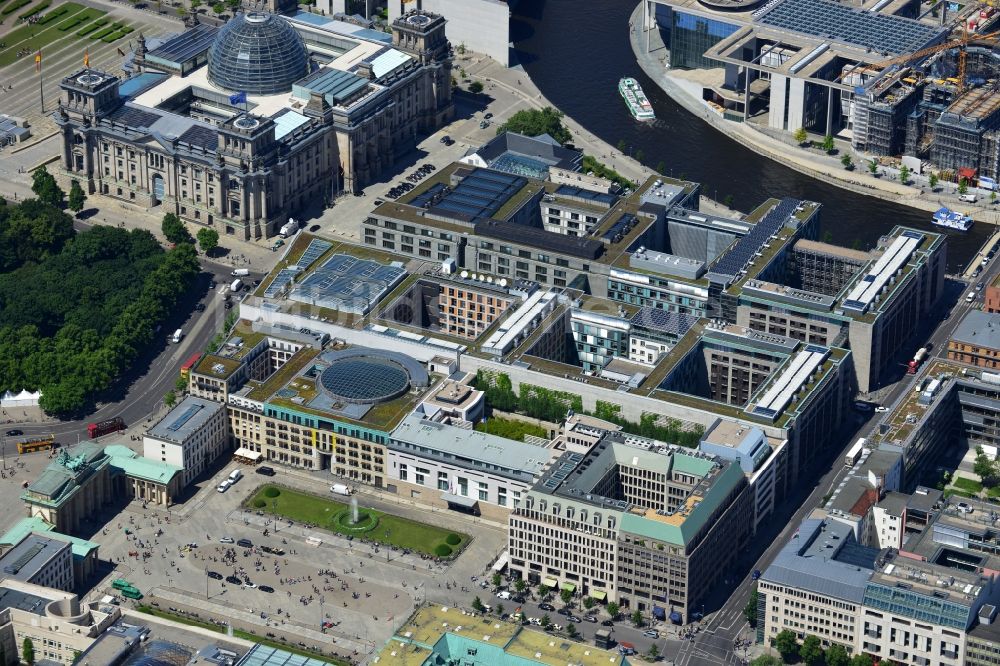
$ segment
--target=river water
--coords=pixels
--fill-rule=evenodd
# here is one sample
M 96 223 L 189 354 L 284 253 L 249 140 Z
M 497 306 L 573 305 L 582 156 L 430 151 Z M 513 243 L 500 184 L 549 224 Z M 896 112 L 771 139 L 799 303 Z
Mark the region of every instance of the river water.
M 638 66 L 628 40 L 628 20 L 636 4 L 633 0 L 521 0 L 514 12 L 511 29 L 518 61 L 548 100 L 612 147 L 622 140 L 634 156 L 641 149 L 643 163 L 654 168 L 662 161 L 670 174 L 703 183 L 703 193 L 720 201 L 730 194 L 737 209 L 748 211 L 770 196 L 790 196 L 822 203 L 821 233 L 830 232 L 834 243 L 868 249 L 896 223 L 935 232 L 928 212 L 847 191 L 802 174 L 743 147 L 672 101 Z M 978 252 L 992 227 L 978 222 L 969 232 L 949 232 L 948 269 L 956 272 Z M 632 118 L 617 90 L 618 79 L 626 74 L 639 80 L 658 115 L 654 123 L 639 123 Z

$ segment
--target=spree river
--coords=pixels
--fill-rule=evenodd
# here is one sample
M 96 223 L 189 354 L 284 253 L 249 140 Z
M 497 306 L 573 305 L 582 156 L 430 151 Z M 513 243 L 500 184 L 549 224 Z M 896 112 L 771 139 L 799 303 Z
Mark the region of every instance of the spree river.
M 931 213 L 851 192 L 800 173 L 745 148 L 673 102 L 638 66 L 628 40 L 628 21 L 636 3 L 632 0 L 521 0 L 514 11 L 511 28 L 517 59 L 545 97 L 554 105 L 613 147 L 623 140 L 634 156 L 641 149 L 643 163 L 654 168 L 662 161 L 670 174 L 702 183 L 705 195 L 721 200 L 730 194 L 737 209 L 748 211 L 770 196 L 790 196 L 822 203 L 821 233 L 831 232 L 834 243 L 868 249 L 896 223 L 920 229 L 941 231 L 930 224 Z M 956 272 L 974 256 L 986 239 L 991 227 L 978 222 L 970 232 L 949 232 L 948 269 Z M 643 124 L 633 120 L 617 90 L 618 79 L 627 75 L 638 79 L 657 113 L 657 121 Z

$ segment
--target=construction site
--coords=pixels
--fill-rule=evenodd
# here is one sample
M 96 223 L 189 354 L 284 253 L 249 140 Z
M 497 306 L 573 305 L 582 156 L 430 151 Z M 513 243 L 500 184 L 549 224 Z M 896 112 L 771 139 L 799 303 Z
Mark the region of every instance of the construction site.
M 669 54 L 664 60 L 671 69 L 693 70 L 688 78 L 702 84 L 702 100 L 728 120 L 754 124 L 765 131 L 794 133 L 802 129 L 821 137 L 830 136 L 850 142 L 854 150 L 869 157 L 913 157 L 912 168 L 941 170 L 988 186 L 1000 177 L 1000 11 L 995 0 L 984 2 L 897 0 L 726 0 L 648 0 L 651 8 L 644 14 L 646 49 L 664 48 Z

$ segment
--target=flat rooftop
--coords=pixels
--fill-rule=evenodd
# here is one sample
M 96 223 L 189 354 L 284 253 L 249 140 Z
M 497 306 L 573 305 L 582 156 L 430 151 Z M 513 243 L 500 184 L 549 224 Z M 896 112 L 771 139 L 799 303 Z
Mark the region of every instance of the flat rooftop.
M 755 23 L 799 33 L 826 40 L 842 42 L 854 46 L 872 50 L 887 57 L 914 52 L 931 44 L 944 34 L 944 29 L 922 23 L 916 20 L 889 15 L 827 0 L 783 0 L 755 17 Z
M 448 632 L 501 647 L 506 646 L 521 627 L 517 624 L 466 612 L 458 608 L 433 605 L 425 605 L 397 630 L 394 636 L 426 646 L 433 646 L 444 633 Z
M 71 547 L 67 542 L 39 534 L 31 534 L 0 557 L 0 574 L 6 578 L 30 582 L 33 577 L 62 553 L 69 551 Z
M 530 482 L 531 478 L 540 474 L 552 457 L 553 451 L 547 448 L 485 433 L 449 425 L 426 419 L 420 414 L 414 413 L 407 416 L 391 434 L 391 440 L 393 447 L 402 442 L 418 448 L 426 454 L 428 448 L 451 460 L 464 460 L 468 466 L 479 467 L 492 473 L 516 478 Z
M 1000 349 L 1000 314 L 989 313 L 974 309 L 969 311 L 956 328 L 951 337 L 952 341 L 990 349 Z
M 165 417 L 145 434 L 150 437 L 179 444 L 183 444 L 219 412 L 225 410 L 225 404 L 192 396 L 188 396 L 169 412 Z

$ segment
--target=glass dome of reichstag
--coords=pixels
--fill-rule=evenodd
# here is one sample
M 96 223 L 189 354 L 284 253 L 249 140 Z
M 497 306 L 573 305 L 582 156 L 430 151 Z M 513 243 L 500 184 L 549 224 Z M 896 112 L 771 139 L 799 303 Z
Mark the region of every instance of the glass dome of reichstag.
M 303 40 L 285 19 L 266 13 L 253 12 L 245 14 L 240 14 L 223 26 L 216 37 L 208 53 L 209 66 L 208 77 L 213 84 L 228 91 L 259 95 L 279 94 L 291 91 L 293 83 L 308 74 L 308 55 Z

